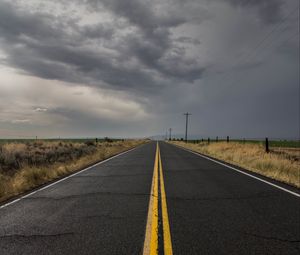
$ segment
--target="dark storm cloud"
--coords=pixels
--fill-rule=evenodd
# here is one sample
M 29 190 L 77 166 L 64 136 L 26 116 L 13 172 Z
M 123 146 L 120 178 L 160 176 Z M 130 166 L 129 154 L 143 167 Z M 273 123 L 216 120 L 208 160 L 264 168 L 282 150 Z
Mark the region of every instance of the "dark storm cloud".
M 165 13 L 162 15 L 157 15 L 154 10 L 151 1 L 127 0 L 120 1 L 116 0 L 87 0 L 87 3 L 91 5 L 92 7 L 97 9 L 99 6 L 103 6 L 109 9 L 116 14 L 125 18 L 131 23 L 143 29 L 144 32 L 151 34 L 153 33 L 155 29 L 165 27 L 175 27 L 187 21 L 185 18 L 171 15 L 169 13 Z
M 150 92 L 160 86 L 167 85 L 175 80 L 182 81 L 192 81 L 200 78 L 204 70 L 195 59 L 186 56 L 184 48 L 177 45 L 170 39 L 170 29 L 186 22 L 181 18 L 166 16 L 157 16 L 151 8 L 151 6 L 139 1 L 104 1 L 100 4 L 119 17 L 123 17 L 131 25 L 137 29 L 137 33 L 131 33 L 118 38 L 118 27 L 111 24 L 78 25 L 75 19 L 63 19 L 50 14 L 29 12 L 21 9 L 8 2 L 0 2 L 0 40 L 2 40 L 2 47 L 8 56 L 6 63 L 31 74 L 48 79 L 59 79 L 63 81 L 85 83 L 96 86 L 105 86 L 118 89 L 132 89 L 137 92 L 143 93 Z M 113 52 L 105 52 L 105 50 L 98 50 L 93 47 L 85 47 L 88 41 L 107 46 Z M 130 67 L 127 63 L 135 60 L 141 64 Z M 89 1 L 90 6 L 98 7 L 98 1 Z M 114 40 L 119 40 L 120 44 L 114 44 Z
M 109 24 L 97 24 L 95 25 L 88 25 L 83 28 L 80 29 L 81 34 L 83 37 L 92 39 L 97 38 L 106 38 L 107 40 L 111 39 L 114 34 L 115 31 L 114 30 Z
M 51 15 L 43 14 L 38 13 L 34 15 L 24 12 L 8 2 L 4 1 L 5 2 L 0 2 L 0 32 L 1 38 L 5 39 L 9 41 L 13 41 L 22 35 L 26 35 L 33 38 L 38 39 L 42 39 L 52 37 L 61 37 L 63 31 L 59 29 L 51 27 L 52 26 L 48 25 L 53 23 L 53 18 Z
M 9 57 L 8 64 L 19 68 L 37 76 L 48 79 L 57 79 L 65 81 L 87 83 L 91 85 L 97 85 L 96 81 L 99 80 L 104 82 L 109 85 L 122 89 L 130 88 L 137 88 L 143 85 L 141 89 L 147 91 L 151 89 L 151 84 L 155 84 L 155 82 L 151 76 L 142 70 L 137 70 L 124 67 L 113 66 L 109 56 L 100 56 L 92 52 L 62 45 L 53 46 L 28 43 L 25 47 L 8 48 Z
M 240 6 L 246 8 L 256 8 L 258 11 L 260 15 L 258 16 L 262 19 L 261 20 L 267 23 L 275 23 L 281 20 L 282 11 L 281 8 L 283 4 L 283 0 L 227 0 L 225 1 L 229 2 L 235 6 Z
M 297 97 L 299 84 L 299 40 L 294 34 L 299 35 L 297 13 L 288 14 L 299 6 L 298 0 L 216 0 L 212 1 L 184 0 L 161 1 L 157 0 L 55 0 L 18 0 L 14 1 L 0 0 L 0 106 L 12 105 L 9 98 L 15 98 L 17 108 L 11 107 L 19 114 L 13 115 L 0 110 L 0 119 L 22 120 L 25 114 L 23 108 L 29 107 L 28 114 L 35 114 L 31 120 L 52 125 L 65 125 L 66 134 L 76 126 L 76 134 L 82 134 L 81 130 L 92 130 L 94 135 L 98 128 L 107 132 L 114 130 L 116 135 L 125 134 L 144 135 L 147 129 L 152 135 L 172 127 L 177 134 L 184 130 L 183 112 L 191 111 L 191 133 L 198 134 L 262 137 L 266 135 L 294 136 L 298 127 L 299 114 Z M 8 94 L 8 85 L 32 88 L 32 98 L 22 90 L 14 97 L 15 93 Z M 12 73 L 1 66 L 14 68 L 15 82 Z M 132 116 L 138 111 L 142 112 L 136 121 Z M 113 119 L 107 120 L 112 113 L 117 113 Z M 21 72 L 35 77 L 20 76 Z M 109 90 L 109 100 L 102 99 L 106 97 Z M 36 102 L 37 98 L 42 98 L 41 102 Z M 40 109 L 49 109 L 43 113 Z
M 173 28 L 183 24 L 189 21 L 186 17 L 176 16 L 169 12 L 164 13 L 160 15 L 157 14 L 150 3 L 146 1 L 130 0 L 116 1 L 118 0 L 103 1 L 91 0 L 87 2 L 95 9 L 103 6 L 111 10 L 114 14 L 122 17 L 129 21 L 133 25 L 139 28 L 140 36 L 127 38 L 127 54 L 137 57 L 143 64 L 150 68 L 152 68 L 161 73 L 168 76 L 179 79 L 192 81 L 201 78 L 204 68 L 200 66 L 195 59 L 191 59 L 186 57 L 184 48 L 177 45 L 171 40 L 170 28 Z M 185 37 L 185 41 L 189 40 L 189 42 L 197 42 L 196 39 Z M 171 57 L 169 53 L 173 54 Z
M 201 41 L 197 39 L 192 38 L 184 36 L 182 36 L 176 39 L 177 42 L 186 43 L 197 45 L 201 44 Z

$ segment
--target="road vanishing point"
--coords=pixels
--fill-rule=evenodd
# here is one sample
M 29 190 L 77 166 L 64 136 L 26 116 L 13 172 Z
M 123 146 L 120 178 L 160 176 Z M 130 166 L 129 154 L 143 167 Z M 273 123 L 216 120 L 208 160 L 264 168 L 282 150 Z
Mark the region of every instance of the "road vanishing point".
M 280 183 L 250 173 L 242 169 L 237 169 L 164 142 L 150 142 L 87 168 L 10 202 L 0 206 L 0 254 L 40 254 L 154 254 L 196 254 L 290 254 L 300 254 L 300 214 L 299 191 Z

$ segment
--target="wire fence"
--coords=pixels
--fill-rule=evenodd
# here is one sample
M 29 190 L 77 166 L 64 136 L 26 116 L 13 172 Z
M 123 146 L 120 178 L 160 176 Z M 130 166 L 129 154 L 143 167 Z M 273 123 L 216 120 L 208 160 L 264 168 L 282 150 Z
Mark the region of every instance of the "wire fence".
M 264 146 L 266 152 L 269 152 L 271 148 L 287 148 L 300 149 L 300 140 L 294 139 L 288 139 L 268 138 L 269 137 L 261 138 L 233 138 L 228 136 L 226 137 L 221 137 L 215 136 L 217 137 L 209 137 L 197 139 L 190 139 L 185 142 L 190 143 L 199 144 L 197 143 L 208 144 L 221 142 L 234 143 L 232 142 L 243 144 L 256 144 Z M 184 139 L 182 138 L 174 138 L 170 140 L 177 141 L 184 141 Z

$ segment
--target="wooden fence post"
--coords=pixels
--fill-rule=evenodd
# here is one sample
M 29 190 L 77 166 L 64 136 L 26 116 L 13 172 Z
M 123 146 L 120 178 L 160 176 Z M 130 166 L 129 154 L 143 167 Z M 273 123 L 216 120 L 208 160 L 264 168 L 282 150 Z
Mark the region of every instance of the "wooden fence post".
M 267 136 L 265 139 L 265 150 L 268 154 L 269 152 L 269 142 Z

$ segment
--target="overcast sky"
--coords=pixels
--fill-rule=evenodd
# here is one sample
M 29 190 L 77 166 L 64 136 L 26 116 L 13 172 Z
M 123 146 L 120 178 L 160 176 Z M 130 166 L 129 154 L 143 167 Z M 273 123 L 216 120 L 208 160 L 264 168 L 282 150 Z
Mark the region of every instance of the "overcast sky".
M 299 61 L 298 0 L 84 0 L 0 0 L 0 137 L 56 137 L 119 136 L 134 137 L 164 134 L 170 126 L 175 134 L 183 134 L 185 126 L 184 112 L 191 112 L 189 134 L 208 136 L 230 136 L 252 138 L 270 137 L 279 138 L 299 137 Z

